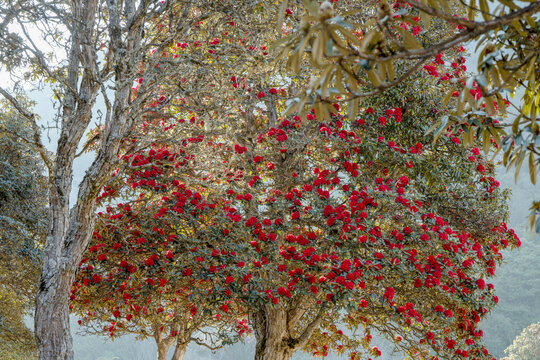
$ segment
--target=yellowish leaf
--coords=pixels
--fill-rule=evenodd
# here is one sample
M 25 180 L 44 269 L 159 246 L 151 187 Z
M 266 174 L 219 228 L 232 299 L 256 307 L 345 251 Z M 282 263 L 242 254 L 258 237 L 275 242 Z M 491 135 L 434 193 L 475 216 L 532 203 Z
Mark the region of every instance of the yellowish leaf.
M 529 169 L 530 177 L 532 184 L 536 184 L 537 174 L 537 172 L 536 165 L 534 157 L 534 153 L 532 151 L 530 152 L 529 153 Z

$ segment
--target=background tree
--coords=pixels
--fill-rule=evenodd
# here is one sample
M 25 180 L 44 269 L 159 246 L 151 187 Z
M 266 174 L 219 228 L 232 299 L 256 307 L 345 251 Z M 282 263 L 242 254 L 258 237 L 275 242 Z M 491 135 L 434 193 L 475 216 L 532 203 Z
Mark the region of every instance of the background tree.
M 537 322 L 536 324 L 532 324 L 525 328 L 521 334 L 517 337 L 515 339 L 512 345 L 505 349 L 505 353 L 507 356 L 503 359 L 510 360 L 519 360 L 539 358 L 537 357 L 540 356 L 540 349 L 539 345 L 540 335 L 540 326 Z
M 32 306 L 39 276 L 39 268 L 41 255 L 40 251 L 43 244 L 47 226 L 46 217 L 46 180 L 41 159 L 26 142 L 21 141 L 20 138 L 27 139 L 31 136 L 28 121 L 22 117 L 5 101 L 0 101 L 0 108 L 0 307 L 0 336 L 3 354 L 20 353 L 31 358 L 36 347 L 32 333 L 24 324 L 23 319 Z M 30 105 L 23 96 L 18 98 Z

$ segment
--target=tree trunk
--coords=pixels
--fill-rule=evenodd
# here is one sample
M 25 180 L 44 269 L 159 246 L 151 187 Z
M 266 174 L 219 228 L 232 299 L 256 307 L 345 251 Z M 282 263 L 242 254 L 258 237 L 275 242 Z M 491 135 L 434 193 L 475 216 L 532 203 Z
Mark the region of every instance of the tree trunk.
M 183 360 L 184 357 L 186 353 L 187 348 L 187 344 L 177 344 L 175 348 L 175 350 L 171 360 Z
M 104 167 L 95 160 L 97 167 L 89 169 L 79 189 L 78 201 L 71 210 L 69 200 L 73 179 L 73 164 L 79 144 L 92 118 L 92 109 L 95 103 L 99 86 L 88 70 L 81 71 L 81 66 L 93 66 L 96 53 L 91 51 L 98 0 L 72 1 L 70 19 L 72 24 L 70 46 L 67 65 L 67 74 L 62 101 L 62 122 L 55 157 L 49 170 L 49 227 L 43 253 L 43 260 L 40 283 L 36 296 L 34 326 L 40 360 L 70 360 L 74 358 L 69 323 L 69 297 L 76 270 L 91 236 L 95 204 L 95 197 L 104 179 L 96 180 L 96 170 L 110 171 L 109 167 Z M 85 59 L 81 64 L 81 58 Z
M 67 210 L 67 198 L 60 201 L 51 201 L 50 214 L 50 229 L 44 251 L 41 279 L 36 297 L 35 320 L 35 334 L 39 351 L 39 358 L 43 360 L 73 360 L 72 340 L 69 323 L 69 311 L 70 291 L 74 280 L 77 267 L 82 258 L 84 249 L 89 242 L 94 224 L 93 218 L 95 205 L 94 201 L 80 201 L 71 211 Z M 56 198 L 53 191 L 52 199 Z
M 166 360 L 169 349 L 173 345 L 175 341 L 175 337 L 169 336 L 164 336 L 161 325 L 162 324 L 157 322 L 152 324 L 153 335 L 157 346 L 157 360 Z
M 276 309 L 268 306 L 258 312 L 252 314 L 252 326 L 253 326 L 257 343 L 255 353 L 254 360 L 289 360 L 296 350 L 289 345 L 291 339 L 287 329 L 287 312 L 283 309 Z
M 49 271 L 43 273 L 42 278 L 36 299 L 35 327 L 36 331 L 35 335 L 39 348 L 39 355 L 40 359 L 56 359 L 69 360 L 73 359 L 72 341 L 69 324 L 69 295 L 72 283 L 74 279 L 73 273 L 65 270 L 60 272 L 55 272 L 49 268 Z
M 160 360 L 166 360 L 168 351 L 171 345 L 170 343 L 166 342 L 164 343 L 158 344 L 157 359 Z
M 257 345 L 254 360 L 287 360 L 291 359 L 292 355 L 288 348 L 274 348 L 266 347 L 263 349 L 259 348 L 258 343 Z

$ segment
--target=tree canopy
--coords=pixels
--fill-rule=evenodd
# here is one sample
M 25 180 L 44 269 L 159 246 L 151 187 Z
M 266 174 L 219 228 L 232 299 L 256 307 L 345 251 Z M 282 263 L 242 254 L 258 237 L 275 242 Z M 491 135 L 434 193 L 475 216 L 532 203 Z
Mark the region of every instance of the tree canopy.
M 507 356 L 503 359 L 508 360 L 513 360 L 530 359 L 537 358 L 540 354 L 539 340 L 540 330 L 540 325 L 536 323 L 530 325 L 525 328 L 522 332 L 506 350 L 505 348 L 505 353 Z
M 441 90 L 445 92 L 443 103 L 451 105 L 449 113 L 439 118 L 432 129 L 439 135 L 448 131 L 462 134 L 465 144 L 473 144 L 473 138 L 482 139 L 486 153 L 493 147 L 504 153 L 503 163 L 510 168 L 515 166 L 516 178 L 524 161 L 528 163 L 530 179 L 535 184 L 540 162 L 538 114 L 538 102 L 540 38 L 538 34 L 540 4 L 536 2 L 497 1 L 489 7 L 487 1 L 382 1 L 366 2 L 346 1 L 324 2 L 319 6 L 318 1 L 304 0 L 305 11 L 289 12 L 285 19 L 293 29 L 292 33 L 274 44 L 288 60 L 288 68 L 299 72 L 305 58 L 318 73 L 301 95 L 291 100 L 289 111 L 309 111 L 313 103 L 316 110 L 327 117 L 329 106 L 336 101 L 348 104 L 350 114 L 356 114 L 360 99 L 386 90 L 424 70 L 438 79 Z M 478 67 L 472 75 L 451 50 L 472 43 L 478 56 Z M 540 215 L 540 202 L 534 201 L 531 207 L 531 226 L 534 230 L 535 218 Z M 519 102 L 512 99 L 516 93 L 523 94 Z M 535 230 L 540 233 L 540 222 Z
M 330 349 L 349 353 L 354 358 L 379 354 L 369 343 L 372 332 L 388 337 L 405 354 L 433 353 L 441 356 L 488 357 L 479 340 L 478 322 L 497 301 L 485 280 L 502 260 L 499 249 L 518 245 L 517 237 L 500 221 L 506 218 L 505 196 L 493 176 L 493 165 L 475 149 L 462 148 L 458 137 L 447 135 L 435 144 L 430 138 L 419 141 L 436 114 L 443 112 L 430 85 L 434 80 L 424 75 L 389 92 L 364 101 L 361 117 L 348 121 L 337 104 L 329 121 L 320 121 L 314 111 L 303 117 L 281 118 L 275 127 L 270 112 L 247 118 L 230 118 L 228 123 L 211 128 L 223 130 L 185 138 L 207 125 L 194 116 L 186 122 L 181 114 L 167 113 L 145 131 L 177 139 L 179 144 L 173 147 L 157 142 L 147 150 L 125 154 L 123 164 L 100 197 L 113 202 L 102 215 L 105 225 L 96 233 L 89 254 L 81 265 L 81 277 L 74 289 L 76 302 L 78 292 L 102 287 L 109 290 L 104 299 L 123 299 L 104 304 L 103 310 L 121 326 L 129 326 L 138 298 L 150 286 L 162 285 L 162 293 L 174 282 L 202 284 L 190 287 L 190 299 L 201 299 L 202 306 L 192 304 L 183 310 L 193 316 L 206 309 L 222 317 L 236 310 L 247 313 L 258 341 L 256 359 L 286 359 L 300 349 L 324 356 Z M 256 96 L 257 100 L 282 92 L 273 88 Z M 347 327 L 364 335 L 347 336 Z M 206 304 L 217 304 L 212 311 Z M 129 286 L 138 280 L 139 287 Z M 232 78 L 229 87 L 235 89 Z

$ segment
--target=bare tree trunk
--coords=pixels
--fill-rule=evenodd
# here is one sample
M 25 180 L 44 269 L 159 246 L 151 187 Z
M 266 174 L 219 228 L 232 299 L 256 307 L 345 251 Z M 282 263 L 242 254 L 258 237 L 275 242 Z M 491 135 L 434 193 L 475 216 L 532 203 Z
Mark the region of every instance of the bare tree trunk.
M 62 210 L 63 206 L 51 207 L 51 229 L 47 240 L 41 278 L 36 298 L 35 321 L 35 334 L 38 345 L 40 359 L 64 359 L 69 360 L 73 359 L 73 353 L 69 322 L 69 298 L 71 287 L 75 277 L 75 271 L 84 253 L 76 248 L 85 248 L 89 241 L 94 223 L 93 219 L 95 202 L 81 200 L 72 211 Z M 88 193 L 92 188 L 85 188 Z M 95 190 L 90 194 L 95 197 Z M 70 214 L 69 218 L 64 214 Z
M 124 51 L 131 50 L 141 41 L 142 31 L 137 32 L 144 22 L 146 8 L 141 6 L 138 25 L 133 27 L 128 41 L 124 44 L 120 31 L 120 10 L 116 1 L 108 0 L 111 61 L 115 66 L 115 88 L 114 99 L 103 131 L 101 146 L 93 163 L 88 169 L 79 186 L 77 201 L 71 209 L 69 202 L 73 178 L 73 164 L 81 139 L 91 122 L 92 112 L 100 86 L 101 76 L 96 67 L 97 59 L 96 50 L 93 46 L 98 4 L 98 0 L 73 0 L 71 5 L 72 17 L 71 41 L 67 67 L 67 74 L 62 102 L 62 118 L 61 131 L 53 166 L 50 172 L 49 197 L 49 230 L 44 250 L 41 280 L 36 298 L 35 321 L 35 332 L 40 360 L 73 360 L 73 353 L 69 322 L 69 297 L 76 270 L 89 243 L 94 225 L 95 199 L 103 185 L 110 177 L 120 152 L 122 140 L 133 126 L 134 120 L 128 113 L 129 97 L 134 75 L 133 70 L 141 57 L 135 50 L 130 58 Z M 133 14 L 127 14 L 132 20 L 137 20 Z
M 43 360 L 56 359 L 69 360 L 73 359 L 73 353 L 69 322 L 69 296 L 76 270 L 91 235 L 95 205 L 94 199 L 102 181 L 90 181 L 89 173 L 99 169 L 90 169 L 87 174 L 85 186 L 81 186 L 77 203 L 70 212 L 69 197 L 72 189 L 73 173 L 73 164 L 79 143 L 90 122 L 99 87 L 96 83 L 94 75 L 88 68 L 84 71 L 80 71 L 81 57 L 85 58 L 83 65 L 93 64 L 95 52 L 90 49 L 90 41 L 93 36 L 97 5 L 97 0 L 78 1 L 72 3 L 73 28 L 71 32 L 71 42 L 68 56 L 67 75 L 62 103 L 62 121 L 55 159 L 49 174 L 49 229 L 45 245 L 40 285 L 36 297 L 35 320 L 35 332 L 39 353 L 39 358 Z M 110 171 L 107 167 L 101 166 L 99 170 Z
M 254 360 L 289 360 L 292 356 L 295 350 L 290 344 L 291 339 L 287 330 L 287 314 L 285 310 L 273 308 L 267 306 L 258 312 L 252 314 L 252 324 L 257 342 Z
M 166 360 L 168 351 L 171 345 L 172 344 L 165 342 L 167 343 L 164 343 L 158 344 L 157 359 L 160 360 Z
M 186 343 L 180 344 L 177 343 L 176 347 L 171 360 L 183 360 L 184 357 L 186 353 L 187 348 L 187 344 Z
M 48 267 L 47 272 L 43 272 L 43 279 L 40 285 L 36 299 L 35 334 L 39 347 L 39 355 L 41 359 L 73 359 L 72 340 L 70 333 L 69 322 L 69 293 L 74 276 L 69 271 L 55 272 L 53 267 Z
M 154 337 L 157 347 L 157 360 L 166 360 L 168 352 L 175 339 L 174 337 L 163 337 L 163 333 L 160 328 L 160 324 L 156 323 L 153 325 Z

